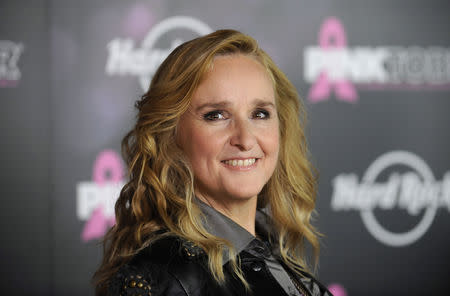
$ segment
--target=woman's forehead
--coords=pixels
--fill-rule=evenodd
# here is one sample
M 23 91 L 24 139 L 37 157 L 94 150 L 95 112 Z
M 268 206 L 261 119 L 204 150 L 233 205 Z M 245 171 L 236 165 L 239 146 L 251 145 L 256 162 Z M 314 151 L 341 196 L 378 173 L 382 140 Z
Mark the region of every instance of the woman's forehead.
M 251 99 L 274 102 L 274 93 L 272 81 L 264 66 L 252 58 L 244 55 L 229 55 L 217 57 L 213 62 L 213 66 L 204 76 L 193 95 L 193 103 L 203 104 L 209 102 L 228 101 L 237 97 L 243 99 Z

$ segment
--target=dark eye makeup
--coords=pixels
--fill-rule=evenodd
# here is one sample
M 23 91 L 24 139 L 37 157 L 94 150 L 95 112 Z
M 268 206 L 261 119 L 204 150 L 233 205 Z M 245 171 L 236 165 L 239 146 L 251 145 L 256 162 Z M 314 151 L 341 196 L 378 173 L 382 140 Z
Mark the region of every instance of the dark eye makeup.
M 264 109 L 259 109 L 254 111 L 253 116 L 254 118 L 265 119 L 269 119 L 270 117 L 270 112 Z
M 214 110 L 206 113 L 202 116 L 204 120 L 209 121 L 215 121 L 220 120 L 227 119 L 226 115 L 225 114 L 226 112 L 222 110 Z M 260 119 L 264 120 L 268 119 L 272 116 L 271 115 L 269 111 L 264 109 L 256 109 L 252 114 L 252 118 L 255 119 Z
M 225 111 L 219 110 L 216 110 L 208 112 L 203 115 L 203 118 L 208 121 L 214 121 L 218 120 L 225 119 L 224 112 Z

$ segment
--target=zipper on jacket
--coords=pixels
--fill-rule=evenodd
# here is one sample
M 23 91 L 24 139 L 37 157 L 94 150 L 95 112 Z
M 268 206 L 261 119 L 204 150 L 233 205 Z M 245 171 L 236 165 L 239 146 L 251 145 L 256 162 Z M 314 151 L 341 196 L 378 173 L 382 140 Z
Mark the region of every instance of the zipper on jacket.
M 299 292 L 304 296 L 311 296 L 311 295 L 303 286 L 298 280 L 295 276 L 291 275 L 291 274 L 289 271 L 288 273 L 292 281 Z

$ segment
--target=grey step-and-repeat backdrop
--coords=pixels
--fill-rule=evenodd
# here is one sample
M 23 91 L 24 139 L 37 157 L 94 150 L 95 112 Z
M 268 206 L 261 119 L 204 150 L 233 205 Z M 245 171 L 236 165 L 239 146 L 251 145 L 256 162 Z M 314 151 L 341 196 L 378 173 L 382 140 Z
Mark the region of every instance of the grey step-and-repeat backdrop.
M 16 295 L 94 295 L 89 281 L 101 258 L 100 238 L 114 222 L 112 207 L 122 184 L 125 169 L 120 156 L 120 140 L 131 127 L 135 116 L 133 104 L 143 93 L 157 66 L 174 47 L 184 41 L 220 28 L 234 28 L 254 36 L 297 87 L 309 111 L 308 137 L 314 161 L 320 172 L 317 225 L 324 235 L 318 276 L 337 296 L 370 295 L 449 295 L 450 288 L 450 1 L 388 1 L 350 0 L 292 1 L 146 0 L 134 1 L 2 0 L 0 4 L 0 75 L 1 245 L 1 291 Z

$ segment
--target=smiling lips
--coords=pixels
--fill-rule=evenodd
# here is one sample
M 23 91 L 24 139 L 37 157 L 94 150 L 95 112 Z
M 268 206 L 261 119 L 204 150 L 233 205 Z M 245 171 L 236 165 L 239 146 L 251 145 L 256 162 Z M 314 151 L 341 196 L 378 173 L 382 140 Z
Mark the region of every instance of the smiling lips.
M 233 159 L 222 161 L 225 164 L 229 166 L 238 168 L 239 167 L 243 168 L 250 167 L 255 164 L 255 163 L 257 159 L 255 158 L 248 158 L 246 159 Z

